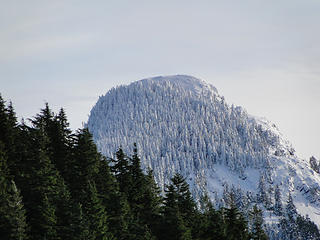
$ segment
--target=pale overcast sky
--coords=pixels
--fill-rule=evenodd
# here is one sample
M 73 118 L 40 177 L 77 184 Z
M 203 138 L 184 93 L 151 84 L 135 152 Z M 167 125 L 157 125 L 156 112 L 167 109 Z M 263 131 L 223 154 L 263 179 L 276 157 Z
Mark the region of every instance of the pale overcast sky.
M 312 155 L 320 157 L 320 107 L 320 0 L 275 0 L 173 1 L 128 1 L 100 1 L 62 0 L 52 1 L 46 0 L 10 1 L 0 0 L 0 92 L 6 100 L 12 100 L 19 117 L 31 117 L 38 113 L 47 100 L 55 112 L 61 107 L 65 107 L 72 128 L 81 127 L 81 123 L 86 121 L 90 110 L 97 100 L 98 96 L 106 93 L 111 87 L 149 77 L 160 75 L 185 74 L 192 75 L 213 84 L 229 103 L 243 106 L 252 115 L 263 116 L 274 122 L 292 143 L 299 155 L 306 158 Z

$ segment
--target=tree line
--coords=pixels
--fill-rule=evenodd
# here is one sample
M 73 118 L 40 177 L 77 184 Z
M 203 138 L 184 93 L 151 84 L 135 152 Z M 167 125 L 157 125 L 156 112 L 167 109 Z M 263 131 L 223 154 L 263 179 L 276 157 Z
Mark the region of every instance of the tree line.
M 154 180 L 152 170 L 142 171 L 136 144 L 131 155 L 126 155 L 120 146 L 115 158 L 106 158 L 99 153 L 90 133 L 86 127 L 75 132 L 70 130 L 65 112 L 62 108 L 57 114 L 53 113 L 48 104 L 33 118 L 19 123 L 11 103 L 8 104 L 0 97 L 0 239 L 61 240 L 67 239 L 74 240 L 144 239 L 148 240 L 165 239 L 171 240 L 206 239 L 268 239 L 263 227 L 263 212 L 255 206 L 250 212 L 250 223 L 234 203 L 232 194 L 230 206 L 218 209 L 214 208 L 208 197 L 204 196 L 198 205 L 193 198 L 186 181 L 179 173 L 175 174 L 170 183 L 165 188 L 165 193 L 161 194 L 159 188 Z

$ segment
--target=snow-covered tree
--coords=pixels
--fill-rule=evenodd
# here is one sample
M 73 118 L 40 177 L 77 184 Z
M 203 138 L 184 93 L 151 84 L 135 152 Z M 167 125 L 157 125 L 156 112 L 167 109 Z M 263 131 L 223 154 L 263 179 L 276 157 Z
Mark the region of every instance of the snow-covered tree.
M 265 203 L 267 200 L 267 190 L 265 180 L 263 175 L 261 173 L 260 175 L 258 187 L 257 200 L 260 203 Z
M 294 205 L 291 193 L 290 191 L 289 194 L 286 206 L 286 214 L 289 219 L 295 219 L 297 217 L 297 213 L 296 206 Z
M 278 185 L 277 184 L 275 189 L 274 196 L 274 200 L 275 198 L 274 207 L 274 213 L 278 216 L 282 216 L 283 212 L 283 208 L 282 204 L 281 195 L 280 189 Z
M 134 141 L 139 145 L 143 153 L 142 167 L 156 169 L 155 178 L 162 188 L 177 171 L 186 176 L 193 172 L 197 173 L 201 169 L 212 169 L 216 163 L 225 165 L 242 179 L 246 179 L 245 170 L 249 168 L 257 168 L 269 165 L 269 145 L 276 146 L 280 144 L 279 139 L 270 131 L 263 127 L 250 116 L 240 107 L 228 106 L 224 99 L 213 86 L 207 84 L 198 79 L 189 76 L 177 75 L 179 76 L 153 78 L 135 82 L 128 86 L 121 86 L 110 90 L 105 96 L 101 96 L 97 103 L 91 111 L 88 123 L 88 127 L 93 135 L 99 149 L 107 156 L 112 156 L 119 146 L 124 146 L 124 152 L 131 152 Z M 161 176 L 156 172 L 167 172 L 166 177 Z
M 190 76 L 178 75 L 177 76 L 159 77 L 141 80 L 126 86 L 120 86 L 112 89 L 105 95 L 100 97 L 98 101 L 91 111 L 87 126 L 93 135 L 99 150 L 106 156 L 112 156 L 119 146 L 123 146 L 124 152 L 132 152 L 133 143 L 136 142 L 142 152 L 141 159 L 141 166 L 145 169 L 154 169 L 155 179 L 162 191 L 173 175 L 177 172 L 186 178 L 193 196 L 198 199 L 206 190 L 211 198 L 218 195 L 215 205 L 220 207 L 229 205 L 228 195 L 224 186 L 229 185 L 228 192 L 235 186 L 235 195 L 239 206 L 243 205 L 246 209 L 254 203 L 258 203 L 259 207 L 268 210 L 270 214 L 274 203 L 279 208 L 279 202 L 276 198 L 275 184 L 283 184 L 280 189 L 289 189 L 295 192 L 300 191 L 306 198 L 306 202 L 312 204 L 310 199 L 319 199 L 320 195 L 319 189 L 320 183 L 310 168 L 303 165 L 301 160 L 295 155 L 291 145 L 281 134 L 275 125 L 264 119 L 251 116 L 241 107 L 229 106 L 224 98 L 220 96 L 214 87 Z M 259 186 L 255 186 L 258 171 L 261 175 Z M 238 192 L 239 185 L 242 189 Z

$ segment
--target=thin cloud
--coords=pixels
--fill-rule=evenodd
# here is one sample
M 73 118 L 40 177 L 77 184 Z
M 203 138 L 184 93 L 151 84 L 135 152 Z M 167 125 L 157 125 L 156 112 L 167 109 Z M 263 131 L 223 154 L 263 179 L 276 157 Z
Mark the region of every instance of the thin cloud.
M 37 38 L 21 39 L 14 39 L 7 43 L 2 43 L 2 48 L 0 45 L 0 61 L 11 61 L 19 58 L 48 57 L 50 58 L 51 55 L 63 54 L 74 49 L 81 52 L 81 48 L 85 47 L 92 46 L 96 40 L 95 36 L 90 34 L 81 34 L 79 35 L 58 35 L 41 37 Z

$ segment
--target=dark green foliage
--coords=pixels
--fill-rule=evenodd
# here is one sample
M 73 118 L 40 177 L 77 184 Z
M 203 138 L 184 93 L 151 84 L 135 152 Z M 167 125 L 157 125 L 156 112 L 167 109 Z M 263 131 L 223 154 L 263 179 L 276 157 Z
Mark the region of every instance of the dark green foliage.
M 19 157 L 19 146 L 18 141 L 19 129 L 14 110 L 11 101 L 7 107 L 0 94 L 0 140 L 2 143 L 2 150 L 6 156 L 6 164 L 8 168 L 8 174 L 14 178 L 14 177 L 18 175 L 19 169 L 20 158 Z
M 248 229 L 247 222 L 244 217 L 238 209 L 233 205 L 231 205 L 231 207 L 227 209 L 224 210 L 225 224 L 225 233 L 228 240 L 244 240 L 249 239 L 249 234 Z
M 186 225 L 191 227 L 193 222 L 194 222 L 197 212 L 196 204 L 192 197 L 191 193 L 189 189 L 189 186 L 181 174 L 177 174 L 170 180 L 172 181 L 172 185 L 174 188 L 174 190 L 177 194 L 178 200 L 177 198 L 179 210 L 183 219 L 186 224 Z
M 191 239 L 192 234 L 195 235 L 195 229 L 193 229 L 193 225 L 195 227 L 194 221 L 197 220 L 197 210 L 196 205 L 194 201 L 191 196 L 188 185 L 183 177 L 179 174 L 175 174 L 171 180 L 171 184 L 166 188 L 166 193 L 164 205 L 164 220 L 166 231 L 169 235 L 169 239 Z
M 36 206 L 32 209 L 29 209 L 29 212 L 32 212 L 32 216 L 30 213 L 30 224 L 32 227 L 30 235 L 36 239 L 61 239 L 58 235 L 57 226 L 57 218 L 55 214 L 55 206 L 49 201 L 48 197 L 45 193 L 43 196 L 39 196 L 39 199 L 38 204 L 40 204 Z
M 160 194 L 160 190 L 155 181 L 153 175 L 152 170 L 149 170 L 145 176 L 145 190 L 141 205 L 142 205 L 141 214 L 143 221 L 144 224 L 146 224 L 153 234 L 157 234 L 162 217 L 161 214 L 161 208 L 163 201 L 163 199 Z
M 254 240 L 267 240 L 268 238 L 263 228 L 263 214 L 261 209 L 258 209 L 258 208 L 255 204 L 251 212 L 250 213 L 250 217 L 252 221 L 252 223 L 251 238 Z
M 207 195 L 205 195 L 201 200 L 201 221 L 199 227 L 198 226 L 199 232 L 199 239 L 211 240 L 221 240 L 226 238 L 225 235 L 225 226 L 224 222 L 223 211 L 219 211 L 215 210 Z
M 244 215 L 238 208 L 236 205 L 236 197 L 235 192 L 231 191 L 230 192 L 226 189 L 224 194 L 227 200 L 228 206 L 228 208 L 224 208 L 220 209 L 224 223 L 224 235 L 226 239 L 249 239 L 248 223 L 247 220 Z
M 81 203 L 86 196 L 86 191 L 88 188 L 88 182 L 94 178 L 98 174 L 98 170 L 99 162 L 101 159 L 101 155 L 97 151 L 95 144 L 93 142 L 92 137 L 87 128 L 78 131 L 75 137 L 75 143 L 74 143 L 72 159 L 71 158 L 72 163 L 67 171 L 69 172 L 68 183 L 70 187 L 71 191 L 73 197 L 78 199 Z
M 88 198 L 84 201 L 83 206 L 83 210 L 85 214 L 86 223 L 88 224 L 89 236 L 88 240 L 92 239 L 103 240 L 112 239 L 112 234 L 108 232 L 107 215 L 105 209 L 102 204 L 101 201 L 98 196 L 98 192 L 97 191 L 94 183 L 88 182 L 89 189 L 88 187 L 87 194 Z
M 72 210 L 73 221 L 70 224 L 70 231 L 72 234 L 70 239 L 86 240 L 90 238 L 89 231 L 89 227 L 82 209 L 82 205 L 79 203 L 74 203 Z
M 166 192 L 164 211 L 164 219 L 162 235 L 161 239 L 165 238 L 169 240 L 180 239 L 191 239 L 191 229 L 187 227 L 180 212 L 178 200 L 179 196 L 178 193 L 173 184 L 172 184 L 167 187 Z
M 128 156 L 125 155 L 121 147 L 120 147 L 118 151 L 116 153 L 116 159 L 111 159 L 113 165 L 111 166 L 111 170 L 115 176 L 119 185 L 120 191 L 128 197 L 127 195 L 129 194 L 130 187 L 132 183 L 132 177 L 129 173 L 129 160 Z
M 63 109 L 61 109 L 58 115 L 54 116 L 50 124 L 50 128 L 48 134 L 50 141 L 51 148 L 52 152 L 50 153 L 50 157 L 57 168 L 63 177 L 67 180 L 69 175 L 68 174 L 68 170 L 70 167 L 70 161 L 67 160 L 71 158 L 73 141 L 68 121 L 67 121 L 65 113 Z
M 7 203 L 8 205 L 8 213 L 7 211 L 8 216 L 9 224 L 11 227 L 10 239 L 17 239 L 21 240 L 22 239 L 26 239 L 27 237 L 26 233 L 27 227 L 25 212 L 24 206 L 22 200 L 22 196 L 21 198 L 20 192 L 17 188 L 13 180 L 11 180 L 8 191 L 9 194 Z
M 116 154 L 116 159 L 108 160 L 99 153 L 87 128 L 81 129 L 72 134 L 63 108 L 57 115 L 52 112 L 48 104 L 30 121 L 31 125 L 17 123 L 16 117 L 11 102 L 7 107 L 0 95 L 0 239 L 35 240 L 41 239 L 64 240 L 107 240 L 111 239 L 126 240 L 175 240 L 179 239 L 184 240 L 195 239 L 200 240 L 267 239 L 263 229 L 262 211 L 255 206 L 251 212 L 250 229 L 244 216 L 248 216 L 248 213 L 242 213 L 237 207 L 244 209 L 241 203 L 241 194 L 235 197 L 236 191 L 227 191 L 227 185 L 223 195 L 228 208 L 215 209 L 208 196 L 204 196 L 199 210 L 191 194 L 188 184 L 180 174 L 176 174 L 166 188 L 164 199 L 161 195 L 159 188 L 153 178 L 152 170 L 143 171 L 136 144 L 132 155 L 126 155 L 120 147 Z M 280 190 L 276 187 L 274 211 L 278 212 L 282 219 L 281 223 L 283 239 L 320 239 L 319 229 L 307 218 L 302 217 L 297 213 L 290 194 L 285 210 L 282 208 Z M 258 200 L 267 205 L 264 182 L 262 178 L 259 188 Z
M 108 226 L 110 231 L 119 239 L 124 239 L 128 234 L 128 224 L 131 218 L 129 206 L 126 199 L 120 193 L 118 184 L 114 176 L 111 172 L 107 162 L 104 158 L 99 163 L 98 169 L 98 173 L 94 180 L 96 185 L 97 190 L 100 194 L 99 195 L 101 202 L 108 214 Z
M 57 208 L 59 203 L 66 199 L 60 199 L 65 196 L 64 190 L 66 191 L 65 186 L 62 179 L 47 155 L 46 154 L 44 146 L 44 141 L 37 131 L 30 130 L 30 139 L 27 143 L 29 151 L 25 159 L 29 166 L 24 173 L 24 183 L 22 187 L 28 220 L 30 222 L 31 230 L 31 235 L 39 239 L 43 238 L 50 239 L 59 239 L 58 232 L 59 232 L 57 214 L 61 210 Z
M 0 233 L 1 239 L 6 240 L 22 240 L 27 238 L 26 232 L 27 228 L 26 218 L 25 211 L 20 192 L 17 188 L 13 180 L 9 181 L 8 170 L 6 164 L 6 159 L 5 155 L 3 151 L 3 145 L 0 140 Z
M 85 127 L 85 129 L 79 130 L 76 136 L 73 150 L 72 163 L 68 171 L 73 175 L 69 179 L 69 184 L 73 198 L 80 204 L 82 213 L 83 214 L 82 221 L 89 227 L 84 230 L 83 236 L 89 234 L 89 239 L 99 239 L 103 240 L 108 239 L 112 239 L 112 235 L 108 230 L 108 216 L 107 211 L 103 203 L 106 199 L 104 194 L 98 192 L 95 181 L 97 181 L 101 191 L 116 191 L 109 185 L 116 184 L 110 177 L 108 173 L 108 168 L 100 169 L 100 172 L 106 177 L 107 177 L 103 183 L 99 177 L 99 167 L 102 167 L 103 158 L 97 151 L 96 146 L 93 142 L 91 135 Z
M 28 219 L 31 223 L 31 236 L 45 237 L 48 239 L 62 239 L 67 238 L 71 239 L 72 233 L 69 227 L 72 220 L 71 209 L 72 206 L 70 193 L 63 178 L 57 168 L 55 162 L 55 150 L 53 142 L 53 133 L 52 127 L 54 124 L 54 115 L 49 108 L 48 104 L 45 106 L 32 122 L 32 127 L 23 126 L 22 130 L 24 142 L 24 151 L 22 157 L 24 161 L 22 176 L 20 183 L 22 187 L 27 210 L 27 215 Z
M 126 213 L 129 224 L 128 231 L 129 236 L 126 238 L 139 239 L 152 239 L 152 235 L 156 234 L 159 228 L 160 214 L 160 206 L 162 202 L 159 189 L 156 185 L 153 178 L 152 172 L 150 171 L 146 174 L 142 171 L 138 154 L 137 146 L 134 144 L 134 152 L 131 158 L 124 154 L 121 148 L 116 152 L 116 159 L 112 159 L 113 164 L 111 168 L 119 184 L 119 189 L 122 196 L 126 198 L 130 211 Z
M 157 227 L 155 223 L 160 217 L 160 206 L 162 202 L 162 199 L 159 195 L 160 191 L 154 181 L 153 175 L 151 170 L 146 174 L 142 171 L 140 163 L 140 159 L 137 152 L 138 152 L 136 144 L 134 144 L 134 153 L 130 160 L 131 164 L 129 166 L 129 173 L 131 177 L 132 184 L 127 195 L 128 199 L 134 218 L 137 219 L 139 225 L 143 226 L 144 231 L 148 232 L 155 231 Z
M 109 160 L 112 162 L 111 170 L 114 175 L 118 185 L 120 194 L 119 195 L 119 205 L 120 209 L 116 209 L 112 208 L 116 212 L 120 210 L 122 213 L 121 218 L 117 218 L 115 215 L 113 218 L 115 222 L 120 221 L 120 226 L 113 225 L 113 232 L 116 232 L 116 236 L 120 239 L 135 239 L 135 234 L 133 233 L 134 229 L 137 224 L 134 218 L 128 199 L 129 189 L 132 183 L 132 179 L 129 173 L 129 159 L 120 147 L 116 154 L 116 159 Z
M 71 213 L 71 203 L 70 194 L 61 173 L 57 168 L 57 162 L 59 150 L 56 146 L 56 142 L 61 141 L 65 141 L 62 136 L 59 140 L 56 135 L 59 131 L 54 127 L 58 125 L 53 112 L 52 112 L 49 107 L 47 103 L 44 109 L 33 119 L 31 121 L 32 127 L 23 126 L 22 130 L 22 134 L 24 153 L 22 156 L 23 162 L 28 164 L 28 166 L 22 166 L 23 172 L 23 177 L 20 184 L 23 185 L 31 180 L 37 180 L 34 185 L 26 186 L 22 188 L 31 191 L 36 191 L 39 195 L 39 201 L 43 203 L 43 205 L 39 205 L 39 215 L 43 211 L 47 211 L 48 225 L 53 224 L 58 236 L 63 239 L 67 237 L 71 239 L 72 235 L 67 226 L 69 225 L 72 220 Z M 34 200 L 33 196 L 24 190 L 26 201 L 31 210 L 33 208 L 32 204 Z M 42 207 L 47 207 L 48 209 L 42 210 Z M 34 219 L 36 219 L 38 215 L 34 215 Z M 36 225 L 33 229 L 37 229 Z

